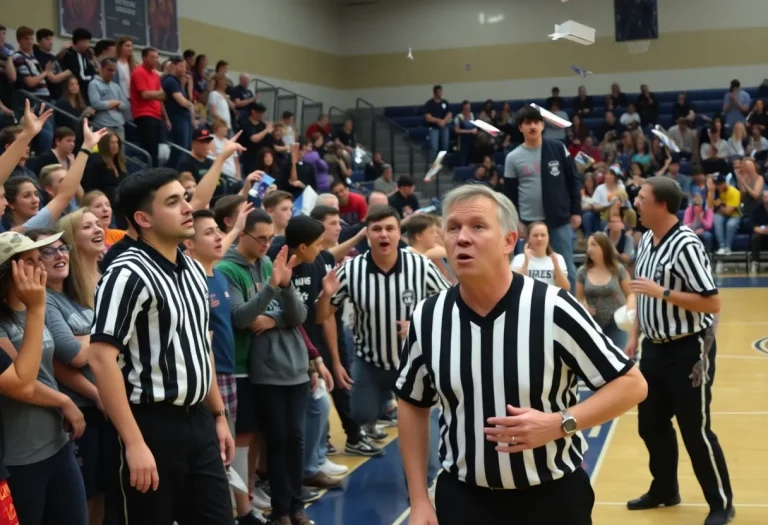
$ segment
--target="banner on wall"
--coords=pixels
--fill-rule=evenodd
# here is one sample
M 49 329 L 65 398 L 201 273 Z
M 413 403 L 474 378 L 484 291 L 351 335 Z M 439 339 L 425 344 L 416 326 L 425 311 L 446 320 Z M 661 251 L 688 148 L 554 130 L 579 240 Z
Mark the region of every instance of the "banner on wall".
M 179 41 L 177 0 L 103 0 L 57 0 L 59 15 L 59 31 L 62 36 L 70 36 L 76 28 L 87 28 L 96 40 L 105 38 L 117 40 L 124 35 L 130 36 L 135 46 L 143 47 L 150 46 L 164 53 L 174 54 L 179 52 Z

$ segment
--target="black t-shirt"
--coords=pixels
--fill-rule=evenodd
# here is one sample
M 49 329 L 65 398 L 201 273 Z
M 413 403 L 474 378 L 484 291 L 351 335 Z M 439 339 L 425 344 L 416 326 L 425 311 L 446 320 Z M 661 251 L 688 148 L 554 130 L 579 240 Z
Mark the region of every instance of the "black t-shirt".
M 126 235 L 119 241 L 111 246 L 104 255 L 99 263 L 99 269 L 103 274 L 117 257 L 126 251 L 137 243 L 137 241 Z
M 312 165 L 299 161 L 296 165 L 297 179 L 307 187 L 311 187 L 317 191 L 317 184 L 315 170 Z M 288 192 L 293 196 L 294 200 L 303 193 L 304 188 L 292 186 L 288 183 L 290 176 L 292 166 L 290 162 L 283 166 L 281 175 L 278 181 L 278 189 Z
M 190 111 L 186 108 L 180 105 L 173 97 L 173 93 L 180 93 L 182 97 L 187 98 L 187 94 L 183 88 L 179 79 L 173 75 L 165 75 L 161 81 L 161 86 L 166 96 L 164 103 L 169 119 L 175 121 L 179 119 L 189 119 L 190 115 Z
M 238 100 L 246 100 L 252 98 L 254 95 L 253 91 L 248 88 L 244 88 L 239 85 L 228 89 L 228 94 L 230 95 L 230 99 L 234 102 Z M 247 117 L 248 107 L 238 110 Z
M 240 128 L 242 131 L 239 141 L 247 150 L 241 154 L 241 160 L 246 169 L 245 172 L 250 173 L 255 162 L 258 151 L 263 147 L 264 138 L 261 142 L 255 143 L 251 141 L 251 136 L 262 132 L 266 129 L 266 125 L 262 120 L 255 124 L 248 117 L 240 120 Z
M 179 163 L 177 170 L 180 174 L 184 172 L 190 172 L 198 184 L 212 166 L 213 160 L 207 157 L 201 161 L 196 159 L 190 155 L 187 155 L 186 158 L 182 159 Z
M 275 146 L 285 146 L 283 139 L 278 140 L 277 141 L 272 133 L 267 133 L 264 138 L 258 145 L 259 149 L 264 148 L 270 148 L 275 150 Z
M 292 276 L 292 283 L 308 309 L 307 317 L 304 323 L 304 328 L 310 340 L 318 349 L 326 350 L 327 348 L 322 324 L 316 324 L 314 304 L 322 290 L 322 280 L 325 276 L 336 264 L 333 255 L 327 251 L 321 251 L 313 263 L 303 263 L 294 268 Z
M 445 99 L 441 99 L 439 102 L 434 100 L 434 97 L 425 103 L 424 108 L 424 113 L 430 115 L 435 118 L 440 119 L 444 119 L 448 113 L 448 103 Z M 438 127 L 435 123 L 428 123 L 428 127 Z
M 284 235 L 279 235 L 274 238 L 267 252 L 267 255 L 271 261 L 274 261 L 279 252 L 286 243 Z
M 60 66 L 55 65 L 57 60 L 54 54 L 42 51 L 36 44 L 34 47 L 33 53 L 41 68 L 44 69 L 49 62 L 54 62 L 54 73 L 62 72 Z M 64 87 L 68 81 L 68 78 L 63 81 L 58 83 L 54 83 L 49 80 L 46 83 L 50 94 L 51 100 L 57 100 L 62 96 Z
M 404 217 L 404 207 L 411 207 L 409 214 L 416 211 L 420 208 L 419 202 L 415 195 L 412 194 L 405 198 L 398 190 L 394 194 L 390 195 L 388 200 L 390 205 L 399 213 L 401 217 Z
M 753 226 L 768 226 L 768 212 L 764 205 L 758 205 L 753 209 L 751 216 Z
M 356 140 L 356 136 L 354 132 L 348 133 L 341 128 L 336 134 L 336 138 L 345 146 L 351 147 L 355 148 L 357 144 Z

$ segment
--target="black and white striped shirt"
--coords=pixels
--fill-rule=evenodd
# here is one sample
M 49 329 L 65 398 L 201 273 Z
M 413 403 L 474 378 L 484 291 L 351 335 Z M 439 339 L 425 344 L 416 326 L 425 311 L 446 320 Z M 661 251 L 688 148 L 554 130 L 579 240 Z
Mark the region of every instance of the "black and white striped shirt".
M 593 390 L 630 371 L 633 363 L 603 333 L 576 299 L 561 289 L 515 273 L 509 291 L 487 316 L 481 317 L 464 303 L 457 285 L 422 302 L 414 312 L 395 391 L 404 401 L 423 407 L 440 403 L 440 457 L 444 469 L 469 484 L 500 489 L 526 488 L 561 478 L 581 466 L 587 444 L 580 432 L 557 440 L 535 449 L 513 454 L 496 452 L 494 442 L 486 440 L 483 430 L 489 417 L 507 416 L 506 404 L 554 414 L 577 404 L 577 379 L 581 378 Z
M 138 242 L 122 254 L 111 264 L 99 283 L 96 293 L 93 325 L 90 342 L 106 342 L 119 350 L 118 364 L 123 372 L 129 401 L 136 404 L 159 402 L 169 402 L 175 405 L 188 406 L 202 402 L 208 394 L 211 385 L 212 371 L 210 362 L 209 321 L 209 295 L 205 272 L 200 264 L 178 251 L 176 266 L 147 244 Z
M 386 370 L 398 370 L 402 341 L 398 335 L 399 327 L 396 321 L 408 321 L 418 302 L 449 287 L 450 283 L 445 279 L 439 269 L 425 256 L 400 248 L 395 266 L 389 272 L 384 272 L 375 265 L 370 251 L 346 261 L 337 273 L 342 286 L 331 299 L 331 304 L 338 308 L 348 299 L 354 308 L 354 338 L 356 355 L 366 361 Z
M 657 246 L 653 246 L 653 231 L 644 232 L 638 247 L 635 270 L 636 277 L 642 277 L 652 280 L 669 290 L 695 293 L 705 296 L 718 294 L 712 275 L 710 262 L 700 238 L 689 228 L 678 222 L 661 240 Z M 654 341 L 661 341 L 681 336 L 700 332 L 713 325 L 714 315 L 690 311 L 672 304 L 665 300 L 638 294 L 637 307 L 639 326 L 645 336 Z

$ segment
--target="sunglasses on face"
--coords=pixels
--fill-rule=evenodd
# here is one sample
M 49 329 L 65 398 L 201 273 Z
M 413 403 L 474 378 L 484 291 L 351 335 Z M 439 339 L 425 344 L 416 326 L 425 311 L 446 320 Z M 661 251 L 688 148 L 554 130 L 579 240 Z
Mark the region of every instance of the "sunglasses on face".
M 58 254 L 63 255 L 71 253 L 71 245 L 64 244 L 56 248 L 52 247 L 47 247 L 40 250 L 41 257 L 44 259 L 52 259 L 56 258 Z

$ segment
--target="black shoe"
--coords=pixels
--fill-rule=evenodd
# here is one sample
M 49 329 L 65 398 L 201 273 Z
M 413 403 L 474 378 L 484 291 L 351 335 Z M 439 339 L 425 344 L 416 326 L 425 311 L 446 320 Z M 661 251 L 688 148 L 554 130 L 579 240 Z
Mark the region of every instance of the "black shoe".
M 668 507 L 677 505 L 681 503 L 681 499 L 679 493 L 678 493 L 672 497 L 663 499 L 650 494 L 649 492 L 640 497 L 627 502 L 627 508 L 630 510 L 645 510 L 663 507 Z
M 732 521 L 736 515 L 735 508 L 732 506 L 727 509 L 713 510 L 709 513 L 703 525 L 724 525 Z
M 363 425 L 362 430 L 365 436 L 375 441 L 381 441 L 385 440 L 389 437 L 388 433 L 380 428 L 375 424 Z
M 320 492 L 312 490 L 306 487 L 302 486 L 302 490 L 299 498 L 304 504 L 316 501 L 320 498 Z
M 384 454 L 384 449 L 376 446 L 369 442 L 362 437 L 358 442 L 353 444 L 348 441 L 345 447 L 345 453 L 351 455 L 355 455 L 367 457 L 376 457 Z
M 327 441 L 326 446 L 326 455 L 329 456 L 333 456 L 337 454 L 338 454 L 338 452 L 336 448 L 332 445 L 330 441 Z
M 245 515 L 237 518 L 236 521 L 237 525 L 266 525 L 270 522 L 262 515 L 257 515 L 253 511 Z

